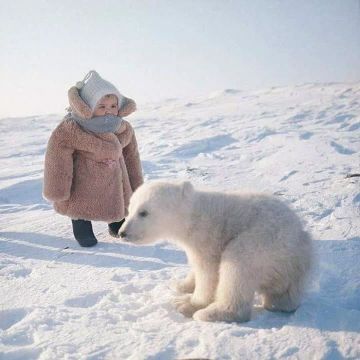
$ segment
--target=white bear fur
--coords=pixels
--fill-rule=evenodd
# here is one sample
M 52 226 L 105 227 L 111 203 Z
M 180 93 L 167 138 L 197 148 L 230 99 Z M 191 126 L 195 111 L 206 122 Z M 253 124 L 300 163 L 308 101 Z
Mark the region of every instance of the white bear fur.
M 292 312 L 299 306 L 312 260 L 312 242 L 309 234 L 305 232 L 298 217 L 289 207 L 275 197 L 258 193 L 226 193 L 195 190 L 189 181 L 181 184 L 161 182 L 148 182 L 138 188 L 131 198 L 128 216 L 121 230 L 122 240 L 136 244 L 148 244 L 160 239 L 167 239 L 184 249 L 191 267 L 191 271 L 186 279 L 178 284 L 178 290 L 186 294 L 176 298 L 175 303 L 178 310 L 187 317 L 205 321 L 246 321 L 250 319 L 255 292 L 262 295 L 264 307 L 269 310 Z

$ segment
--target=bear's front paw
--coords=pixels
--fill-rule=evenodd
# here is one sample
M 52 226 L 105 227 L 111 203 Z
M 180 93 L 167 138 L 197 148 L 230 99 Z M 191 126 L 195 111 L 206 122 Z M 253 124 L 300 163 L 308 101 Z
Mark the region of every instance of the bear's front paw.
M 187 317 L 191 318 L 195 312 L 199 309 L 199 307 L 192 304 L 191 301 L 191 297 L 193 297 L 189 294 L 181 296 L 175 298 L 174 303 L 176 309 L 186 317 Z
M 233 321 L 240 322 L 250 321 L 250 313 L 238 313 L 234 311 L 231 311 L 223 309 L 219 306 L 214 303 L 203 309 L 200 310 L 193 314 L 193 319 L 199 321 L 205 321 L 212 322 L 216 321 L 235 322 Z
M 219 314 L 215 311 L 210 311 L 206 308 L 204 309 L 199 310 L 193 314 L 193 319 L 199 321 L 208 321 L 206 322 L 215 321 L 220 321 L 223 319 L 220 319 Z

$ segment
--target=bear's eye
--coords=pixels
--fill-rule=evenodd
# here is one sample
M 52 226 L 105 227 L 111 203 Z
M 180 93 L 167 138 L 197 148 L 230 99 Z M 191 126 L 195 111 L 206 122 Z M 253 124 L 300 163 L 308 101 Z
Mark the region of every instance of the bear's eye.
M 144 210 L 142 211 L 140 211 L 138 215 L 141 217 L 145 217 L 148 216 L 148 211 Z

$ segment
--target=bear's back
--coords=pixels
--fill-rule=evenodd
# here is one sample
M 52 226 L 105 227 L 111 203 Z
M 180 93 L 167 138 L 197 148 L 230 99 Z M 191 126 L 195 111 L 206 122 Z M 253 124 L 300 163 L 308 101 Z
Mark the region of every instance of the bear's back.
M 223 236 L 229 240 L 242 233 L 254 231 L 263 233 L 267 233 L 269 238 L 277 237 L 281 233 L 291 232 L 297 234 L 303 231 L 301 221 L 292 209 L 283 202 L 273 196 L 261 193 L 255 193 L 234 192 L 230 193 L 199 191 L 194 198 L 194 207 L 197 214 L 196 219 L 199 223 L 198 226 L 201 226 L 200 222 L 203 222 L 215 236 Z

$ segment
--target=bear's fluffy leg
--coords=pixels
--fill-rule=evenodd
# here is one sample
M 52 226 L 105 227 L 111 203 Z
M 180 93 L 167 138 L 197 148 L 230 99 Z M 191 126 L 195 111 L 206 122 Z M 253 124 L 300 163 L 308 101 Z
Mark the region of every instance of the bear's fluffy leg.
M 248 269 L 252 269 L 247 263 L 249 260 L 245 254 L 241 255 L 238 250 L 236 242 L 227 247 L 222 255 L 219 272 L 219 281 L 216 293 L 215 301 L 207 307 L 196 312 L 193 316 L 195 320 L 208 321 L 230 321 L 244 322 L 250 320 L 253 301 L 256 288 L 256 280 Z
M 177 310 L 187 317 L 191 317 L 198 310 L 206 307 L 214 301 L 216 289 L 218 281 L 219 263 L 215 258 L 209 258 L 205 256 L 201 257 L 197 257 L 195 254 L 191 254 L 189 257 L 193 266 L 192 271 L 194 273 L 195 281 L 195 288 L 193 294 L 184 295 L 176 298 L 174 302 Z
M 190 262 L 195 275 L 195 287 L 194 292 L 192 296 L 191 302 L 197 306 L 206 307 L 214 301 L 219 277 L 219 259 L 210 256 L 206 256 L 206 254 L 202 254 L 196 258 L 193 256 L 189 256 Z

